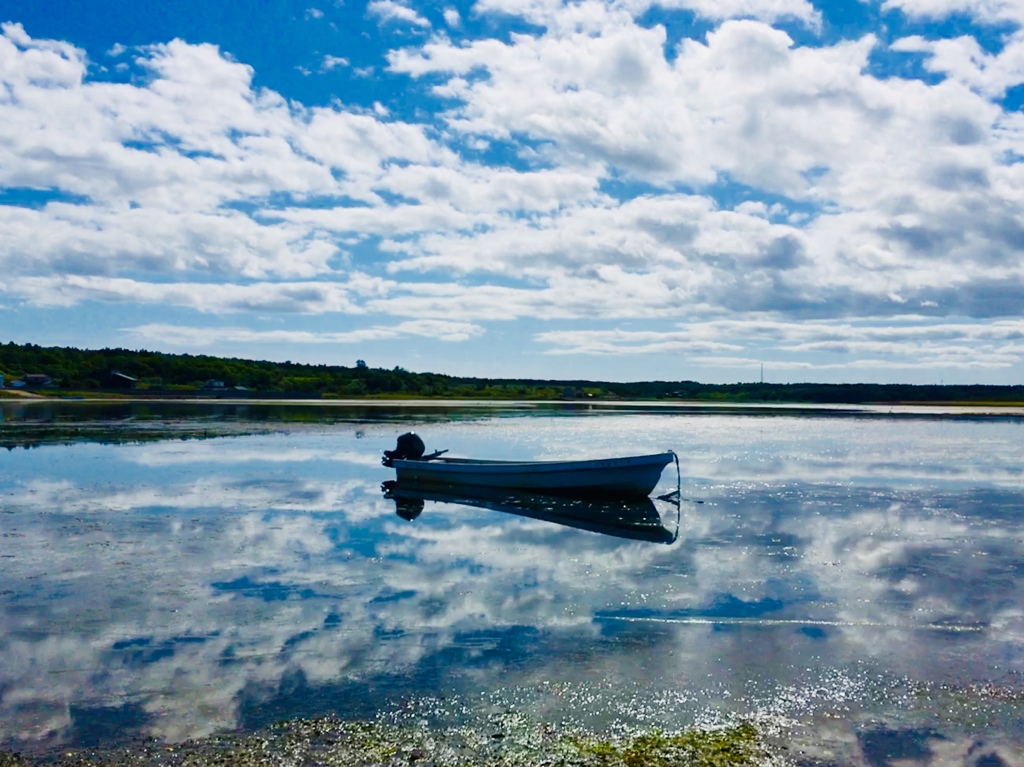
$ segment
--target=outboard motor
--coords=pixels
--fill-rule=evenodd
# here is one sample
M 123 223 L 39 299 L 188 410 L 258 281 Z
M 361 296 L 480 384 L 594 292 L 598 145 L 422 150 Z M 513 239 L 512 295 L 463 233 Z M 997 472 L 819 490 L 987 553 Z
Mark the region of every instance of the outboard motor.
M 422 439 L 414 432 L 409 432 L 398 436 L 395 450 L 387 450 L 383 451 L 382 465 L 391 467 L 393 459 L 406 460 L 418 460 L 423 457 L 425 450 L 425 445 Z

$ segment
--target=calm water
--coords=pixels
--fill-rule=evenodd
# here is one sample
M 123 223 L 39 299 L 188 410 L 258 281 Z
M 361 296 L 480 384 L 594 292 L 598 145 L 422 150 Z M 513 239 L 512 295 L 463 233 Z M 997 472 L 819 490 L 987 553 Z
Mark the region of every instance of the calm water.
M 615 731 L 641 726 L 681 727 L 742 714 L 777 729 L 799 759 L 845 763 L 1022 763 L 1024 736 L 1024 426 L 1021 420 L 662 412 L 320 411 L 302 419 L 333 422 L 265 435 L 126 444 L 51 445 L 0 452 L 0 746 L 31 752 L 145 736 L 177 741 L 224 730 L 257 728 L 282 718 L 329 713 L 360 719 L 383 715 L 451 724 L 512 710 L 531 718 Z M 675 449 L 681 460 L 683 503 L 654 502 L 666 537 L 639 541 L 466 505 L 428 501 L 414 520 L 403 519 L 378 486 L 392 474 L 379 465 L 379 454 L 409 427 L 451 454 L 501 458 L 597 457 Z M 676 488 L 675 471 L 669 469 L 657 493 Z M 25 414 L 9 407 L 7 421 Z

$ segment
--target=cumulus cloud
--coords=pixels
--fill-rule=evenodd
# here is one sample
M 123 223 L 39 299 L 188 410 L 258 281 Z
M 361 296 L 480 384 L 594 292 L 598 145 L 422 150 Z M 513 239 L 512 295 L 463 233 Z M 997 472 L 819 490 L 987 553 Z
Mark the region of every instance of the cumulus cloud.
M 796 47 L 786 34 L 754 21 L 732 21 L 708 34 L 706 43 L 684 39 L 674 62 L 662 57 L 663 31 L 625 25 L 611 26 L 598 35 L 559 30 L 504 44 L 488 41 L 458 46 L 442 41 L 392 55 L 392 67 L 416 76 L 439 72 L 451 74 L 444 93 L 463 102 L 449 117 L 453 129 L 495 140 L 515 130 L 542 142 L 548 157 L 561 165 L 596 161 L 652 184 L 706 184 L 728 178 L 790 199 L 792 205 L 814 204 L 819 212 L 785 239 L 775 264 L 767 257 L 763 276 L 736 269 L 745 262 L 720 253 L 729 236 L 694 239 L 692 222 L 665 222 L 684 235 L 673 240 L 682 263 L 718 266 L 709 283 L 724 288 L 707 302 L 735 310 L 744 305 L 765 310 L 821 310 L 845 314 L 856 305 L 889 314 L 901 303 L 945 307 L 949 314 L 977 314 L 978 302 L 969 296 L 987 292 L 996 269 L 1010 296 L 1004 312 L 1021 303 L 1021 266 L 1004 244 L 1018 237 L 1020 221 L 1012 211 L 1020 194 L 1019 172 L 1005 163 L 1006 145 L 997 140 L 1001 111 L 990 101 L 951 80 L 930 87 L 918 81 L 880 80 L 866 74 L 868 57 L 877 43 L 871 36 L 826 47 Z M 699 227 L 727 216 L 708 207 Z M 450 267 L 455 251 L 443 246 L 440 262 Z M 407 265 L 423 266 L 431 257 L 416 256 Z M 479 67 L 490 77 L 466 77 Z M 562 252 L 583 253 L 578 242 Z M 741 213 L 722 228 L 744 221 Z M 644 204 L 635 198 L 620 209 Z

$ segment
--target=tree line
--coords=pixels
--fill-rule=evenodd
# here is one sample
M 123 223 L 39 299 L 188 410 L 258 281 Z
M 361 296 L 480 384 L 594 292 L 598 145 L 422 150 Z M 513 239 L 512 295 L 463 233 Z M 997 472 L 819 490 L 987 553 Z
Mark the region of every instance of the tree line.
M 359 359 L 351 366 L 258 361 L 202 355 L 176 354 L 117 348 L 92 350 L 9 343 L 0 345 L 0 370 L 8 385 L 31 374 L 45 374 L 53 380 L 50 388 L 67 392 L 101 392 L 120 387 L 128 376 L 137 392 L 200 391 L 212 381 L 221 382 L 227 390 L 237 387 L 257 393 L 302 392 L 325 398 L 388 397 L 511 399 L 668 399 L 716 402 L 851 404 L 887 402 L 955 402 L 1024 403 L 1024 386 L 871 384 L 763 383 L 705 384 L 693 381 L 602 382 L 598 381 L 458 377 L 434 373 L 416 373 L 397 367 L 392 369 L 374 368 Z

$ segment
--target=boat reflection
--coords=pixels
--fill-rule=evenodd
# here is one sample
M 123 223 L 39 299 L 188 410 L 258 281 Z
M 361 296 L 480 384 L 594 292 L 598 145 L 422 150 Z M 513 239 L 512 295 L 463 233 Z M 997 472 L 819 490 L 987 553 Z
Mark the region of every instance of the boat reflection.
M 396 514 L 411 522 L 424 511 L 426 501 L 474 507 L 536 519 L 614 537 L 669 544 L 676 540 L 678 532 L 678 502 L 673 503 L 677 512 L 676 530 L 672 532 L 662 524 L 661 516 L 655 503 L 651 498 L 598 500 L 518 492 L 506 489 L 435 487 L 386 481 L 382 485 L 383 496 L 396 502 Z

